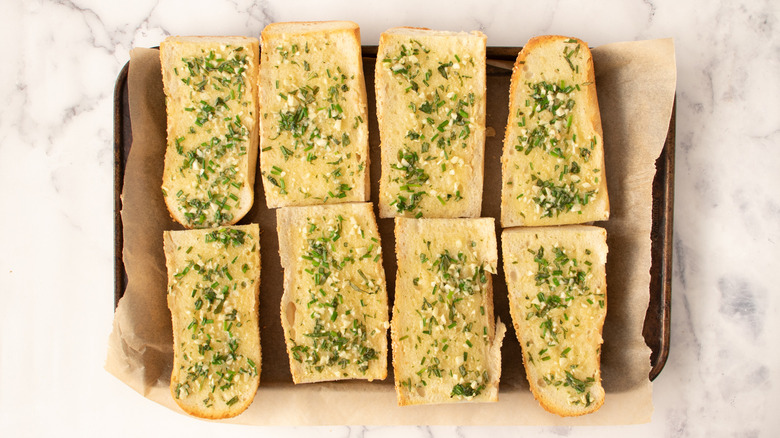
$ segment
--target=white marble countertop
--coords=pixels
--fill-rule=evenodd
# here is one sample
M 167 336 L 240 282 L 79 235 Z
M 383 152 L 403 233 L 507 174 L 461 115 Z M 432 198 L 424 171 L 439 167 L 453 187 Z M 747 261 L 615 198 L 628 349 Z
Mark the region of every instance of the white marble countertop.
M 0 428 L 6 436 L 63 434 L 135 436 L 150 435 L 201 436 L 219 434 L 235 436 L 422 437 L 549 435 L 574 436 L 777 436 L 780 425 L 780 355 L 774 335 L 780 331 L 780 296 L 771 275 L 780 271 L 780 201 L 776 193 L 780 183 L 780 4 L 775 0 L 735 2 L 636 0 L 525 2 L 486 0 L 479 3 L 426 1 L 390 1 L 379 4 L 344 0 L 324 2 L 227 0 L 220 1 L 150 0 L 115 2 L 92 0 L 5 0 L 0 25 L 6 56 L 0 68 L 0 225 Z M 652 423 L 634 426 L 574 428 L 510 427 L 322 427 L 318 428 L 250 427 L 205 422 L 178 415 L 142 397 L 103 370 L 113 305 L 113 83 L 133 47 L 155 46 L 168 34 L 236 34 L 256 36 L 269 21 L 348 19 L 360 24 L 364 44 L 377 44 L 380 31 L 399 24 L 451 30 L 482 30 L 491 45 L 521 46 L 530 36 L 555 33 L 577 36 L 595 46 L 611 42 L 673 37 L 676 44 L 678 79 L 671 353 L 665 368 L 654 384 Z

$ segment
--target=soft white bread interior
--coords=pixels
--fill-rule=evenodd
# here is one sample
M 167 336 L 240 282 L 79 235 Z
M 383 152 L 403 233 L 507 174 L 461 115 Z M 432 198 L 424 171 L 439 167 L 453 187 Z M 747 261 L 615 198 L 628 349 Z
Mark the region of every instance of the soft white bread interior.
M 370 193 L 369 172 L 367 97 L 362 63 L 359 26 L 353 22 L 337 21 L 333 22 L 298 22 L 269 24 L 262 32 L 262 53 L 259 82 L 260 94 L 260 127 L 261 169 L 268 208 L 307 205 L 367 201 Z
M 609 219 L 609 206 L 604 165 L 604 153 L 600 113 L 596 94 L 595 77 L 591 53 L 586 43 L 578 39 L 560 36 L 543 36 L 530 39 L 518 55 L 511 78 L 509 111 L 502 156 L 502 190 L 501 221 L 503 226 L 575 224 Z
M 284 270 L 284 291 L 281 302 L 281 315 L 293 381 L 299 383 L 352 379 L 382 380 L 387 376 L 387 352 L 388 304 L 385 276 L 382 262 L 380 238 L 371 203 L 354 203 L 316 206 L 286 207 L 277 210 L 277 222 L 281 263 Z
M 379 211 L 380 217 L 479 217 L 481 210 L 484 161 L 486 97 L 486 36 L 480 32 L 461 33 L 402 27 L 390 29 L 380 35 L 375 77 L 377 112 L 381 144 L 381 169 Z
M 164 246 L 168 277 L 167 301 L 172 317 L 174 348 L 174 359 L 170 387 L 173 398 L 185 412 L 198 417 L 216 419 L 233 417 L 244 411 L 252 402 L 259 384 L 261 365 L 261 357 L 258 315 L 258 295 L 260 279 L 259 225 L 252 224 L 207 230 L 164 231 Z
M 189 228 L 204 228 L 236 223 L 250 210 L 254 199 L 254 182 L 257 158 L 257 76 L 259 57 L 259 42 L 256 38 L 236 37 L 169 37 L 160 44 L 163 84 L 166 97 L 167 127 L 167 142 L 162 189 L 167 208 L 174 220 Z
M 494 218 L 462 219 L 425 219 L 395 218 L 396 251 L 398 265 L 391 331 L 395 382 L 399 405 L 432 404 L 459 402 L 492 402 L 498 400 L 498 388 L 501 372 L 501 346 L 505 330 L 504 324 L 493 319 L 492 285 L 491 274 L 495 273 L 498 261 Z
M 517 336 L 523 351 L 523 361 L 531 390 L 543 408 L 561 416 L 575 416 L 595 412 L 604 404 L 605 393 L 601 384 L 600 363 L 603 325 L 607 309 L 605 264 L 607 257 L 606 230 L 594 226 L 575 225 L 562 227 L 534 227 L 506 229 L 501 236 L 505 275 L 509 293 L 510 310 Z

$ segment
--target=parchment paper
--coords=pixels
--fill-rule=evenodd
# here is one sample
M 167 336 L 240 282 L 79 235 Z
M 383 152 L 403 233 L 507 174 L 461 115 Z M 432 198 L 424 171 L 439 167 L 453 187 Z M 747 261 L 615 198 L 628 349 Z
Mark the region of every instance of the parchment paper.
M 248 424 L 302 425 L 375 424 L 482 425 L 545 425 L 628 424 L 649 422 L 652 412 L 652 386 L 648 379 L 650 351 L 641 334 L 649 296 L 650 268 L 651 193 L 656 159 L 664 145 L 675 95 L 676 73 L 673 41 L 667 39 L 611 44 L 593 50 L 603 129 L 611 216 L 609 221 L 595 224 L 607 228 L 609 251 L 607 267 L 608 305 L 602 360 L 603 383 L 607 392 L 605 404 L 597 413 L 578 418 L 560 418 L 541 409 L 531 394 L 521 365 L 521 351 L 512 328 L 503 342 L 502 377 L 498 403 L 397 407 L 392 375 L 380 382 L 357 381 L 299 385 L 292 385 L 279 314 L 282 283 L 274 212 L 266 209 L 260 177 L 256 183 L 254 207 L 240 223 L 260 223 L 263 267 L 260 291 L 260 319 L 263 356 L 260 387 L 250 409 L 228 422 Z M 166 119 L 158 50 L 134 49 L 131 53 L 128 83 L 133 142 L 125 171 L 122 214 L 124 237 L 124 259 L 129 285 L 116 310 L 113 330 L 109 339 L 106 369 L 145 397 L 183 414 L 173 401 L 168 388 L 172 359 L 171 317 L 165 302 L 166 280 L 162 241 L 163 230 L 182 229 L 169 218 L 161 194 Z M 482 216 L 500 217 L 500 159 L 508 106 L 510 70 L 489 66 L 488 73 L 486 167 Z M 375 202 L 380 174 L 378 140 L 373 91 L 373 59 L 364 59 L 369 96 L 372 198 Z M 379 220 L 391 305 L 396 271 L 392 219 Z M 506 287 L 500 266 L 494 281 L 495 314 L 511 327 Z

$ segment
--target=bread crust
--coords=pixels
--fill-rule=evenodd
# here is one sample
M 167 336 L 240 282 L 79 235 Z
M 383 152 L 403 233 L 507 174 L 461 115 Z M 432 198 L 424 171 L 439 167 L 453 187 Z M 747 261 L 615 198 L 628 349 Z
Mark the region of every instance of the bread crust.
M 503 227 L 576 224 L 608 219 L 610 209 L 606 181 L 606 173 L 604 162 L 603 133 L 598 102 L 592 55 L 586 42 L 576 38 L 558 35 L 547 35 L 531 38 L 519 53 L 513 67 L 509 96 L 509 111 L 503 147 L 502 162 L 502 184 L 501 223 Z M 538 53 L 545 53 L 548 58 L 553 56 L 544 51 L 563 41 L 575 41 L 580 47 L 585 55 L 585 75 L 580 86 L 585 112 L 586 120 L 580 124 L 588 131 L 592 132 L 598 140 L 598 148 L 601 152 L 597 154 L 599 161 L 596 166 L 599 170 L 598 196 L 589 202 L 597 206 L 587 214 L 578 215 L 565 213 L 555 217 L 542 218 L 532 215 L 523 216 L 512 207 L 512 196 L 508 184 L 515 171 L 509 158 L 515 151 L 515 139 L 517 135 L 517 122 L 515 113 L 521 106 L 517 99 L 521 93 L 518 87 L 525 86 L 526 64 L 529 57 Z M 555 72 L 547 72 L 554 76 Z M 525 192 L 525 198 L 530 196 Z
M 163 183 L 164 201 L 172 219 L 188 228 L 201 228 L 205 226 L 233 225 L 245 216 L 252 207 L 254 200 L 254 185 L 258 153 L 258 91 L 256 87 L 259 61 L 259 41 L 255 38 L 232 36 L 219 37 L 207 36 L 170 36 L 160 43 L 160 52 L 164 94 L 166 98 L 167 132 L 167 144 L 164 162 Z M 250 49 L 250 68 L 247 72 L 247 79 L 245 83 L 250 102 L 249 115 L 245 114 L 244 122 L 250 125 L 247 140 L 246 154 L 240 158 L 238 164 L 240 170 L 246 177 L 237 195 L 240 207 L 231 209 L 232 219 L 204 225 L 193 224 L 185 215 L 175 195 L 175 190 L 166 190 L 166 185 L 171 185 L 178 170 L 175 164 L 177 154 L 175 150 L 176 139 L 187 131 L 188 127 L 181 123 L 182 114 L 187 113 L 176 97 L 178 88 L 183 87 L 180 79 L 174 75 L 175 67 L 182 57 L 181 52 L 186 45 L 200 45 L 206 48 L 212 48 L 224 44 L 233 44 Z
M 352 21 L 334 20 L 329 21 L 294 21 L 270 23 L 263 29 L 262 33 L 268 35 L 277 34 L 281 35 L 292 34 L 314 34 L 331 31 L 353 31 L 359 42 L 360 31 L 358 24 Z
M 430 201 L 423 198 L 422 205 L 431 205 L 421 209 L 422 217 L 478 217 L 481 212 L 484 171 L 485 125 L 486 111 L 486 36 L 479 31 L 461 32 L 437 31 L 421 27 L 394 27 L 382 33 L 380 37 L 375 73 L 376 111 L 379 129 L 381 154 L 381 170 L 379 205 L 379 215 L 383 218 L 406 216 L 413 217 L 417 212 L 400 212 L 391 204 L 389 179 L 393 168 L 392 160 L 396 157 L 397 145 L 393 144 L 398 140 L 389 131 L 390 122 L 401 117 L 398 113 L 385 114 L 389 109 L 388 105 L 394 94 L 389 88 L 394 77 L 388 77 L 384 70 L 385 51 L 390 48 L 394 40 L 404 38 L 438 41 L 430 44 L 445 44 L 443 50 L 450 50 L 449 40 L 465 39 L 463 46 L 469 45 L 473 52 L 469 52 L 479 64 L 476 69 L 472 85 L 476 87 L 473 91 L 479 97 L 475 99 L 473 112 L 474 120 L 469 126 L 471 130 L 469 145 L 473 152 L 468 155 L 467 169 L 468 179 L 463 182 L 464 201 L 456 202 L 448 201 L 446 208 L 439 208 L 437 198 L 429 194 Z
M 583 225 L 570 225 L 561 227 L 529 227 L 505 229 L 502 234 L 502 247 L 504 267 L 509 293 L 510 312 L 514 328 L 523 351 L 522 362 L 534 397 L 545 410 L 560 416 L 579 416 L 596 412 L 604 403 L 605 393 L 601 383 L 600 357 L 603 328 L 607 310 L 607 288 L 603 263 L 606 259 L 606 231 L 598 227 Z M 569 249 L 587 245 L 593 252 L 595 258 L 601 260 L 600 277 L 596 281 L 602 288 L 603 312 L 596 313 L 598 317 L 592 324 L 598 328 L 597 345 L 591 345 L 595 355 L 587 360 L 594 360 L 596 364 L 594 378 L 595 382 L 591 388 L 595 398 L 589 406 L 571 405 L 557 398 L 560 394 L 552 394 L 543 390 L 542 377 L 536 378 L 538 373 L 528 359 L 530 353 L 524 343 L 532 338 L 531 334 L 524 311 L 528 302 L 521 300 L 521 271 L 525 269 L 521 261 L 518 269 L 516 254 L 525 254 L 529 250 L 536 251 L 536 246 L 552 240 L 560 243 L 560 248 Z M 572 331 L 575 336 L 584 333 Z M 558 360 L 553 356 L 553 361 Z

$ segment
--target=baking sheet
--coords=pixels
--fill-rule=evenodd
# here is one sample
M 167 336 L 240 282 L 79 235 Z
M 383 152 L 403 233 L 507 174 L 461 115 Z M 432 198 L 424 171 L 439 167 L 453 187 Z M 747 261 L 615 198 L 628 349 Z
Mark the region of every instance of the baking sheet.
M 651 257 L 650 236 L 657 228 L 652 209 L 671 215 L 669 196 L 654 200 L 654 178 L 673 175 L 668 166 L 675 145 L 670 124 L 675 84 L 674 49 L 671 40 L 612 44 L 594 50 L 606 150 L 608 183 L 613 211 L 610 221 L 597 224 L 606 227 L 609 237 L 608 282 L 609 306 L 604 335 L 603 374 L 607 400 L 600 412 L 586 417 L 563 419 L 545 412 L 533 400 L 523 373 L 518 344 L 511 329 L 504 343 L 500 403 L 397 408 L 391 375 L 383 382 L 347 382 L 292 386 L 279 318 L 282 274 L 278 259 L 274 211 L 267 210 L 258 178 L 254 207 L 240 223 L 257 222 L 262 227 L 263 271 L 260 296 L 263 363 L 260 390 L 250 410 L 230 422 L 257 424 L 627 424 L 648 421 L 652 412 L 649 351 L 642 338 L 643 327 L 660 318 L 654 308 L 648 308 L 648 292 L 668 294 L 669 288 L 651 289 L 650 270 L 668 268 L 667 251 Z M 147 397 L 178 411 L 167 389 L 172 357 L 170 318 L 165 302 L 165 277 L 161 238 L 164 229 L 182 229 L 167 216 L 160 191 L 165 135 L 164 102 L 156 50 L 136 49 L 132 54 L 127 95 L 128 109 L 133 131 L 133 148 L 117 145 L 127 164 L 123 180 L 122 245 L 127 276 L 126 295 L 118 304 L 106 368 Z M 506 122 L 510 70 L 492 66 L 488 68 L 488 101 L 484 216 L 499 217 L 500 159 L 504 126 Z M 377 122 L 373 114 L 369 121 L 372 156 L 372 194 L 378 193 L 379 166 Z M 494 291 L 496 314 L 510 324 L 503 272 L 498 271 Z M 487 51 L 493 65 L 511 64 L 519 48 L 492 48 Z M 385 254 L 393 254 L 392 219 L 378 220 Z M 657 329 L 651 341 L 665 337 L 652 369 L 660 371 L 668 344 L 668 331 L 659 334 Z M 373 58 L 364 58 L 370 110 L 373 106 Z M 384 258 L 391 301 L 395 272 L 395 258 Z M 128 128 L 122 119 L 122 139 L 127 139 Z M 655 161 L 661 162 L 662 172 L 655 175 Z M 363 56 L 370 56 L 374 48 L 366 47 Z M 660 233 L 667 243 L 671 234 Z M 124 291 L 121 279 L 116 286 Z

